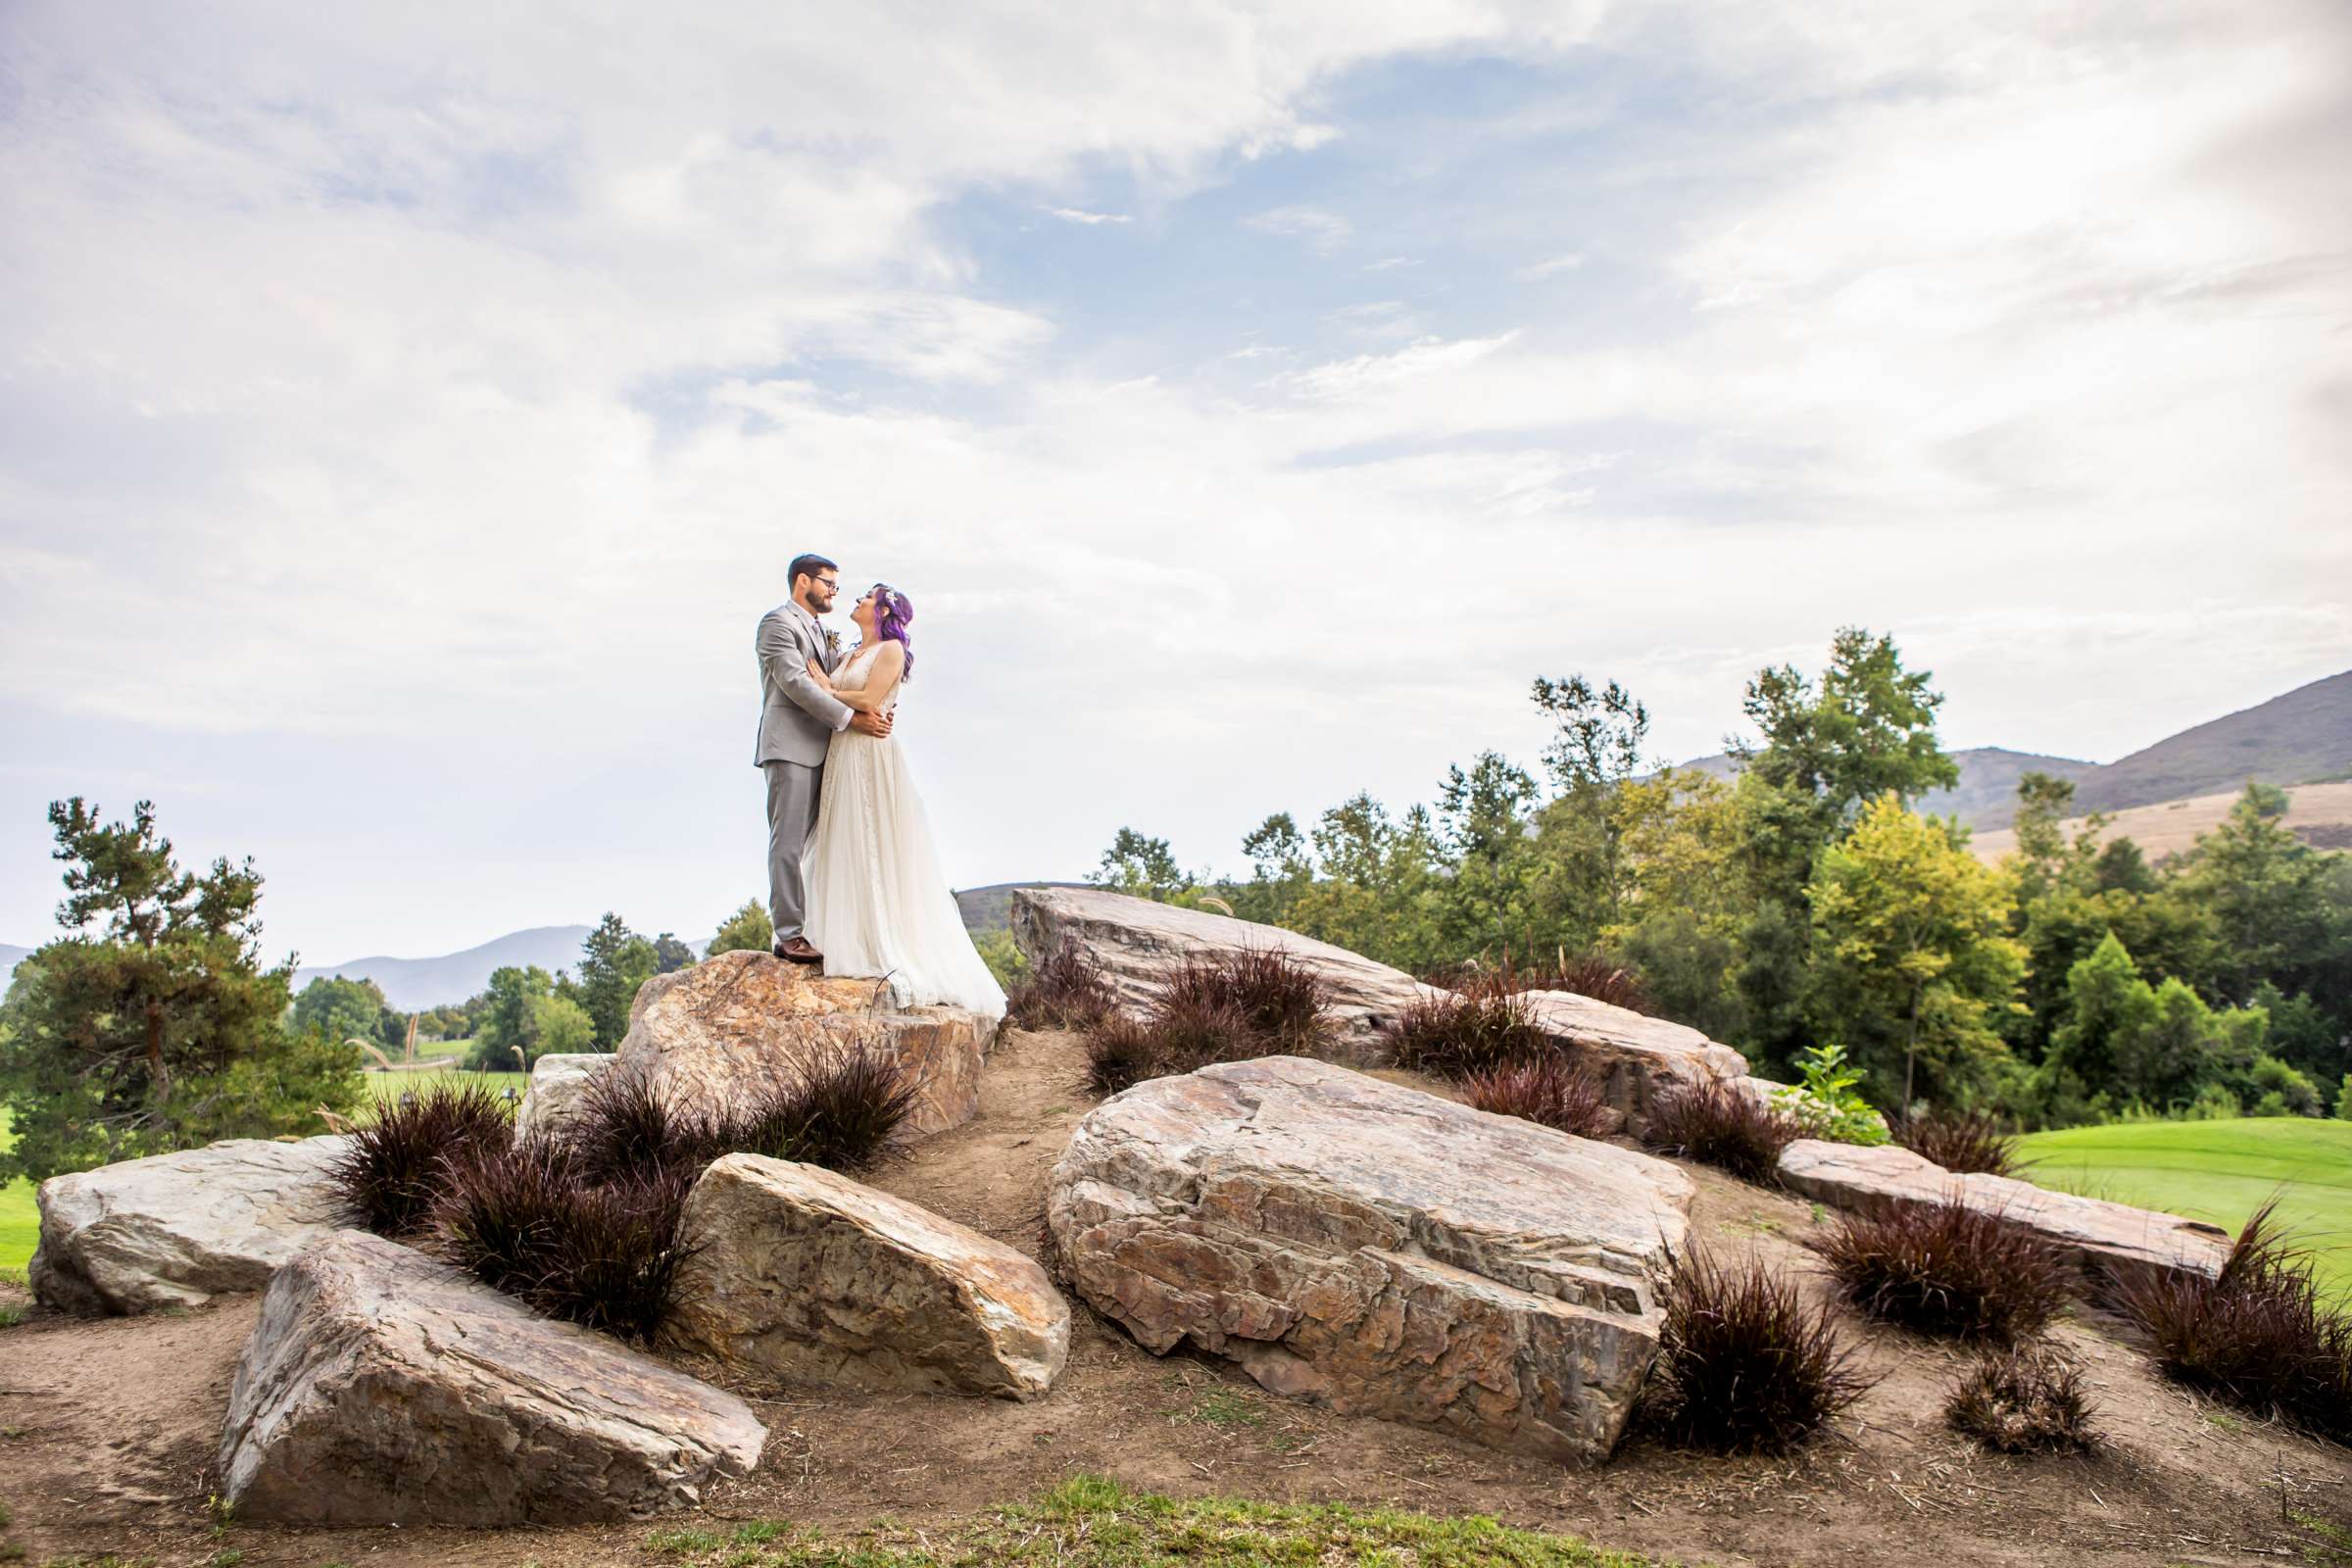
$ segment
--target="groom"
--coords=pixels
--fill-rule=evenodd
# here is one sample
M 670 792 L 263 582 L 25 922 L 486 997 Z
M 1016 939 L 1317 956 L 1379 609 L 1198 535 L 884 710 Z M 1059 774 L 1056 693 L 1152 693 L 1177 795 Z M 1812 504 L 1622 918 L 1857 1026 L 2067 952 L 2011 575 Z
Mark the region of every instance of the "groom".
M 802 963 L 821 963 L 822 956 L 805 936 L 806 903 L 804 856 L 817 814 L 822 771 L 831 735 L 852 725 L 876 738 L 890 734 L 892 717 L 852 711 L 809 676 L 806 665 L 812 660 L 829 674 L 839 662 L 838 641 L 823 630 L 818 618 L 830 612 L 840 587 L 836 564 L 816 554 L 796 556 L 788 569 L 790 600 L 767 612 L 760 621 L 756 644 L 763 698 L 756 759 L 766 777 L 769 897 L 776 956 Z

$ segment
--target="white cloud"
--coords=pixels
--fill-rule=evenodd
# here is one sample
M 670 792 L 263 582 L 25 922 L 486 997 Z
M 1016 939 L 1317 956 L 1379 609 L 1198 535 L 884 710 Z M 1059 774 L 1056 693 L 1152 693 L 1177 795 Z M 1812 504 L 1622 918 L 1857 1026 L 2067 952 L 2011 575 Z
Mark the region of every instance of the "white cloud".
M 1051 216 L 1065 221 L 1086 225 L 1096 225 L 1107 223 L 1122 224 L 1133 221 L 1132 215 L 1095 212 L 1066 207 L 1049 207 L 1043 210 Z
M 1315 249 L 1329 252 L 1346 243 L 1352 233 L 1352 225 L 1345 217 L 1309 206 L 1294 205 L 1269 210 L 1251 217 L 1246 220 L 1248 226 L 1265 233 L 1303 238 Z
M 1514 278 L 1524 281 L 1531 281 L 1580 268 L 1585 264 L 1586 256 L 1581 252 L 1568 252 L 1517 269 L 1513 274 Z

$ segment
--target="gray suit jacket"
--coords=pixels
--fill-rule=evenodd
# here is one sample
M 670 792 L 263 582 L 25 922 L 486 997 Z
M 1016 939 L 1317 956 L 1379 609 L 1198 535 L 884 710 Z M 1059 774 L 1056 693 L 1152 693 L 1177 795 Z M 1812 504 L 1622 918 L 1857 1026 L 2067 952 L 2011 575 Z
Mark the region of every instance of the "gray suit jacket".
M 778 760 L 815 767 L 824 762 L 831 735 L 849 726 L 853 711 L 811 680 L 805 665 L 812 657 L 828 673 L 837 665 L 837 655 L 813 632 L 813 623 L 797 605 L 789 602 L 768 612 L 760 622 L 756 642 L 762 693 L 762 703 L 755 764 Z

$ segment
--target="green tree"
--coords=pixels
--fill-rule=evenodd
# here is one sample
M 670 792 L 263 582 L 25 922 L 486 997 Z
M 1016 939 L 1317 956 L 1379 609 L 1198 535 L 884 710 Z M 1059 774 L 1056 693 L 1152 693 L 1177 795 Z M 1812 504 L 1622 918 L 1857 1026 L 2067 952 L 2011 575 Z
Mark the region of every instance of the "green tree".
M 738 951 L 768 952 L 773 947 L 773 930 L 770 916 L 764 905 L 757 899 L 750 901 L 720 925 L 707 951 L 707 956 L 715 956 L 723 953 Z
M 1816 970 L 1813 1021 L 1823 1038 L 1842 1043 L 1871 1077 L 1879 1102 L 1909 1108 L 1925 1095 L 1938 1103 L 1967 1102 L 1994 1086 L 2009 1056 L 1995 1025 L 2013 1005 L 2025 967 L 2025 950 L 2006 933 L 2012 905 L 2005 879 L 1967 852 L 1963 830 L 1913 814 L 1891 788 L 1864 809 L 1848 837 L 1825 851 L 1810 890 Z
M 388 1015 L 393 1017 L 380 988 L 373 980 L 321 976 L 314 978 L 295 998 L 288 1019 L 289 1027 L 298 1034 L 320 1033 L 338 1043 L 354 1039 L 365 1040 L 389 1051 L 403 1043 L 382 1033 Z
M 2223 824 L 2201 837 L 2176 867 L 2174 885 L 2181 895 L 2210 913 L 2219 935 L 2212 990 L 2222 1000 L 2248 1003 L 2266 978 L 2282 992 L 2327 996 L 2334 982 L 2352 977 L 2352 909 L 2344 856 L 2314 851 L 2279 822 L 2260 785 L 2249 785 Z M 2352 1026 L 2352 1016 L 2337 1014 L 2341 1022 Z
M 1448 873 L 1432 884 L 1436 917 L 1447 946 L 1461 952 L 1515 945 L 1524 952 L 1533 941 L 1524 893 L 1535 859 L 1527 813 L 1540 795 L 1534 778 L 1494 752 L 1481 753 L 1468 771 L 1452 766 L 1442 786 L 1435 820 L 1437 842 Z
M 258 908 L 263 880 L 249 858 L 239 866 L 219 858 L 203 876 L 183 871 L 156 830 L 152 803 L 138 802 L 130 824 L 107 822 L 78 796 L 48 808 L 68 896 L 57 912 L 63 935 L 21 962 L 0 1011 L 0 1101 L 14 1117 L 15 1145 L 0 1160 L 0 1175 L 34 1179 L 242 1133 L 267 1135 L 316 1130 L 318 1106 L 347 1112 L 363 1093 L 356 1053 L 337 1043 L 291 1035 L 282 1027 L 293 959 L 271 970 L 260 967 Z
M 1293 907 L 1313 883 L 1314 871 L 1310 852 L 1292 815 L 1286 811 L 1272 814 L 1244 838 L 1241 848 L 1252 866 L 1251 880 L 1233 889 L 1235 911 L 1242 918 L 1273 924 L 1289 924 Z
M 1437 874 L 1437 843 L 1427 809 L 1415 806 L 1399 820 L 1368 793 L 1361 793 L 1323 812 L 1313 833 L 1315 879 L 1292 907 L 1291 928 L 1416 973 L 1464 955 L 1446 952 L 1432 908 L 1432 884 Z
M 1120 827 L 1089 880 L 1112 891 L 1159 902 L 1175 902 L 1197 888 L 1197 880 L 1179 869 L 1166 839 L 1150 837 L 1128 827 Z
M 531 999 L 528 1015 L 530 1039 L 527 1054 L 534 1061 L 539 1055 L 593 1053 L 602 1049 L 596 1041 L 594 1020 L 583 1007 L 566 998 L 551 994 Z
M 486 1002 L 475 1023 L 474 1044 L 467 1064 L 479 1070 L 528 1070 L 537 1040 L 535 1003 L 553 995 L 553 979 L 543 967 L 533 966 L 503 966 L 493 971 L 485 995 Z
M 662 932 L 654 939 L 653 945 L 656 960 L 656 972 L 662 974 L 671 973 L 693 964 L 697 961 L 692 948 L 670 932 Z
M 2178 1112 L 2221 1090 L 2236 1101 L 2270 1092 L 2291 1093 L 2295 1083 L 2262 1064 L 2276 1060 L 2263 1053 L 2269 1017 L 2260 1009 L 2213 1008 L 2178 976 L 2150 984 L 2121 939 L 2109 932 L 2090 955 L 2071 966 L 2066 983 L 2067 1009 L 2033 1083 L 2033 1098 L 2040 1118 L 2056 1124 L 2085 1121 L 2134 1105 Z
M 631 931 L 617 914 L 609 910 L 583 943 L 583 956 L 579 966 L 577 1000 L 594 1024 L 595 1050 L 614 1050 L 627 1031 L 630 1008 L 640 985 L 658 971 L 659 957 L 654 942 Z

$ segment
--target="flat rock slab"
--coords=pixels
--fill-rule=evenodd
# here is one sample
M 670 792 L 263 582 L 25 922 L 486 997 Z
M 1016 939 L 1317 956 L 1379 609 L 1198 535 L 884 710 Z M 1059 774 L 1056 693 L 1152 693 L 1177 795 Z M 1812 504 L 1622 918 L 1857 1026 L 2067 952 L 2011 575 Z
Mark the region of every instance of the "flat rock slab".
M 561 1134 L 577 1111 L 591 1083 L 616 1059 L 609 1053 L 544 1054 L 533 1063 L 525 1094 L 515 1115 L 514 1136 L 517 1141 Z
M 1039 1264 L 1013 1249 L 922 1208 L 817 1166 L 738 1153 L 710 1165 L 688 1200 L 680 1235 L 693 1250 L 666 1333 L 679 1343 L 797 1383 L 855 1390 L 933 1392 L 1028 1399 L 1049 1393 L 1067 1359 L 1069 1307 Z
M 1685 1243 L 1692 1184 L 1663 1160 L 1465 1106 L 1325 1062 L 1272 1056 L 1147 1082 L 1106 1102 L 1082 1120 L 1049 1184 L 1048 1226 L 1080 1295 L 1156 1353 L 1186 1343 L 1237 1361 L 1266 1388 L 1341 1409 L 1447 1430 L 1496 1447 L 1589 1461 L 1605 1457 L 1617 1442 L 1657 1348 L 1661 1291 Z
M 746 1473 L 758 1462 L 766 1432 L 743 1401 L 585 1329 L 538 1317 L 517 1302 L 426 1256 L 361 1231 L 341 1231 L 315 1242 L 272 1279 L 233 1380 L 220 1453 L 224 1494 L 242 1518 L 332 1525 L 424 1524 L 473 1526 L 578 1523 L 639 1516 L 694 1503 L 715 1478 Z
M 1322 983 L 1344 1042 L 1367 1061 L 1379 1051 L 1381 1029 L 1417 999 L 1438 993 L 1398 970 L 1340 948 L 1276 927 L 1097 890 L 1024 887 L 1011 895 L 1009 921 L 1017 943 L 1035 963 L 1067 946 L 1092 961 L 1121 1006 L 1140 1013 L 1160 994 L 1170 971 L 1188 958 L 1219 956 L 1246 951 L 1281 951 L 1314 973 Z
M 87 1314 L 126 1314 L 202 1304 L 219 1295 L 259 1291 L 285 1261 L 312 1242 L 349 1222 L 326 1171 L 351 1143 L 344 1135 L 295 1141 L 234 1140 L 49 1178 L 38 1187 L 39 1240 L 27 1273 L 35 1297 L 54 1308 Z
M 1906 1202 L 1957 1201 L 1972 1209 L 1997 1214 L 2059 1245 L 2094 1285 L 2115 1265 L 2144 1265 L 2213 1277 L 2218 1273 L 2229 1249 L 2230 1235 L 2218 1227 L 2167 1213 L 2047 1190 L 2025 1181 L 1980 1173 L 1955 1174 L 1899 1146 L 1863 1147 L 1818 1140 L 1797 1140 L 1785 1149 L 1779 1163 L 1779 1177 L 1789 1189 L 1830 1205 L 1882 1215 Z
M 631 1028 L 616 1052 L 617 1065 L 643 1072 L 686 1105 L 717 1105 L 797 1080 L 813 1060 L 859 1046 L 880 1050 L 895 1058 L 917 1099 L 900 1133 L 910 1138 L 959 1126 L 977 1111 L 980 1067 L 995 1037 L 996 1020 L 956 1007 L 895 1007 L 884 980 L 826 976 L 760 952 L 733 952 L 646 982 L 634 1002 Z

